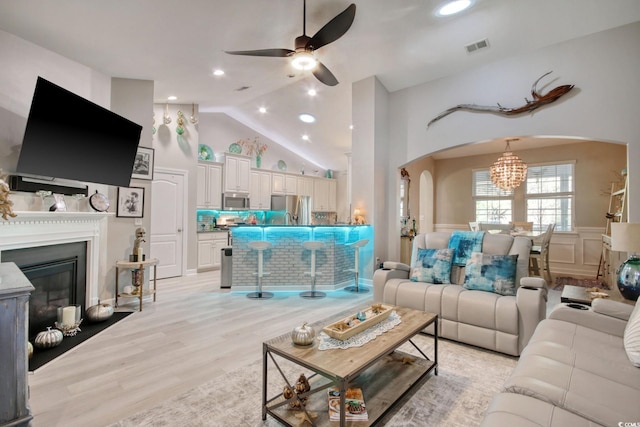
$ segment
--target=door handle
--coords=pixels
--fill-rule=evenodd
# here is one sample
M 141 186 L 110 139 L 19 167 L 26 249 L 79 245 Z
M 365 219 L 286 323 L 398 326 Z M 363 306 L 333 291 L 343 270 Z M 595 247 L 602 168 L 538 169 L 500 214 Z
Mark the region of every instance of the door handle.
M 182 232 L 182 230 L 183 229 L 179 228 L 178 227 L 177 232 L 181 233 L 179 232 Z

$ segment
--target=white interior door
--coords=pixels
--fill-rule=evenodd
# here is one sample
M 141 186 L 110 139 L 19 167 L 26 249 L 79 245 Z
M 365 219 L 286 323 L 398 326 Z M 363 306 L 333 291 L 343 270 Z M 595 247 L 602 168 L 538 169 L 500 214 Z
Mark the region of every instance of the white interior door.
M 184 211 L 186 204 L 184 199 L 185 195 L 185 171 L 164 171 L 157 168 L 154 171 L 154 178 L 152 182 L 151 225 L 151 236 L 150 245 L 151 257 L 158 259 L 157 274 L 159 279 L 183 275 L 184 234 L 185 226 L 184 222 L 185 218 Z

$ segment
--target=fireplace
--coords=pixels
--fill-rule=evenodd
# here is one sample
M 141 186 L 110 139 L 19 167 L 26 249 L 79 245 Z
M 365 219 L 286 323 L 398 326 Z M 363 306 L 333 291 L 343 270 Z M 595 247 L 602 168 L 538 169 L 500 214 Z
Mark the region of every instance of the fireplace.
M 86 260 L 87 246 L 85 241 L 71 243 L 27 248 L 3 251 L 2 256 L 3 262 L 14 262 L 31 282 L 35 289 L 31 294 L 29 302 L 28 335 L 31 340 L 48 326 L 53 326 L 57 319 L 57 308 L 75 304 L 82 305 L 81 314 L 85 311 L 86 282 Z
M 53 281 L 52 289 L 48 290 L 41 298 L 50 300 L 48 305 L 66 304 L 67 298 L 69 302 L 79 304 L 84 308 L 97 304 L 106 286 L 105 282 L 106 272 L 110 266 L 107 259 L 107 234 L 107 219 L 113 213 L 80 212 L 17 211 L 17 217 L 4 221 L 0 221 L 0 262 L 9 262 L 12 251 L 26 249 L 42 249 L 45 253 L 52 247 L 57 248 L 64 247 L 68 244 L 78 244 L 80 254 L 62 257 L 62 261 L 58 263 L 53 270 L 57 276 Z M 83 289 L 76 291 L 75 295 L 62 296 L 58 293 L 61 282 L 69 282 L 68 277 L 81 272 L 85 275 L 76 277 L 76 284 L 84 283 Z M 36 268 L 30 280 L 34 282 L 39 281 L 42 270 Z M 30 312 L 35 311 L 37 295 L 33 293 L 30 299 Z M 53 324 L 52 322 L 44 326 L 41 330 Z M 20 265 L 22 261 L 15 263 Z

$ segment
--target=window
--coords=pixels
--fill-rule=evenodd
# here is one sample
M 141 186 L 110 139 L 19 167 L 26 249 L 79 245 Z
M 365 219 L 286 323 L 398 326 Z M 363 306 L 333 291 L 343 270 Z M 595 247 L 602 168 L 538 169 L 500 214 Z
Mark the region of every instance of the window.
M 473 196 L 475 203 L 475 221 L 485 223 L 507 223 L 512 221 L 513 201 L 514 194 L 513 191 L 504 191 L 499 189 L 491 182 L 488 169 L 484 170 L 477 170 L 473 171 Z
M 525 188 L 526 211 L 527 221 L 534 222 L 534 230 L 545 231 L 549 223 L 556 223 L 555 231 L 572 231 L 573 221 L 574 179 L 574 163 L 565 163 L 563 164 L 550 164 L 535 166 L 529 166 Z

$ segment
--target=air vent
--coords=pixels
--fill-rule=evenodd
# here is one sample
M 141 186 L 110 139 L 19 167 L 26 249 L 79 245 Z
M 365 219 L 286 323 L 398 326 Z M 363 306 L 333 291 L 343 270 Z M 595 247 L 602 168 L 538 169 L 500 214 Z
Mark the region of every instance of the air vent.
M 467 53 L 472 53 L 482 49 L 488 48 L 489 44 L 488 39 L 484 39 L 477 42 L 465 46 Z
M 242 91 L 246 90 L 250 88 L 250 86 L 242 86 L 236 89 L 235 90 L 239 92 Z

